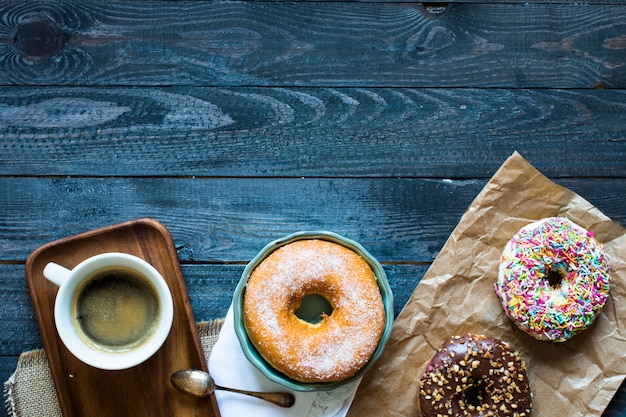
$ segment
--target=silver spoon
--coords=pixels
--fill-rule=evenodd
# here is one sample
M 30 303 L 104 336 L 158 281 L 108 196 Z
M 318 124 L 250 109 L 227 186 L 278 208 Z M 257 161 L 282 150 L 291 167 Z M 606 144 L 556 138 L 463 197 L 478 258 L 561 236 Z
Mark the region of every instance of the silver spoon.
M 270 393 L 266 392 L 255 392 L 218 386 L 208 372 L 202 370 L 190 369 L 177 371 L 171 375 L 170 380 L 173 386 L 181 392 L 197 397 L 203 397 L 212 394 L 215 389 L 223 390 L 253 396 L 271 402 L 282 407 L 291 407 L 295 402 L 295 398 L 293 394 L 285 392 Z

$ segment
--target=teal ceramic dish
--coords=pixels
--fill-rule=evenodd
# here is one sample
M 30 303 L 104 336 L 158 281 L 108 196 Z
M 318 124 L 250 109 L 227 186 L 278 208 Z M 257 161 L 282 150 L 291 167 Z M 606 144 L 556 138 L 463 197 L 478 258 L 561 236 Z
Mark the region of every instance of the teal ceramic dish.
M 390 336 L 394 320 L 393 301 L 393 295 L 385 273 L 380 263 L 374 258 L 358 243 L 332 232 L 320 231 L 305 231 L 292 234 L 267 244 L 250 262 L 243 271 L 242 276 L 235 290 L 233 299 L 234 329 L 246 358 L 267 378 L 289 389 L 302 392 L 331 390 L 360 378 L 371 368 L 381 355 Z M 275 369 L 263 359 L 248 337 L 243 321 L 243 299 L 248 278 L 258 264 L 276 249 L 294 241 L 305 239 L 316 239 L 325 240 L 340 244 L 352 250 L 361 256 L 369 265 L 376 276 L 382 297 L 386 318 L 385 327 L 379 344 L 368 364 L 352 377 L 343 381 L 330 383 L 304 383 L 291 379 Z

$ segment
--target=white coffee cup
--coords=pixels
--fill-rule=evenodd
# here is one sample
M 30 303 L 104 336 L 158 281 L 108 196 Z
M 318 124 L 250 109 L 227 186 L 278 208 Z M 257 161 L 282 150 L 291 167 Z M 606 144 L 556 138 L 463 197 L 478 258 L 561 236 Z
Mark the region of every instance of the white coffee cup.
M 111 370 L 127 369 L 145 361 L 156 353 L 168 337 L 173 321 L 173 305 L 172 296 L 168 286 L 161 274 L 149 263 L 135 256 L 123 253 L 109 252 L 90 257 L 71 270 L 52 262 L 47 264 L 43 272 L 44 277 L 59 286 L 54 308 L 55 325 L 60 338 L 69 351 L 81 361 L 96 368 Z

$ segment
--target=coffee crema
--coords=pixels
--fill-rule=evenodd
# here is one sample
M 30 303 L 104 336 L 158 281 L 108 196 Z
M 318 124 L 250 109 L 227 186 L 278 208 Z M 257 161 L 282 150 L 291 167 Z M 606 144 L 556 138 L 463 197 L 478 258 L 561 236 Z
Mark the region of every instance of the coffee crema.
M 159 298 L 156 290 L 146 277 L 133 269 L 122 267 L 110 267 L 95 272 L 85 279 L 76 293 L 72 303 L 72 314 L 75 328 L 81 339 L 90 346 L 103 350 L 114 352 L 122 352 L 132 350 L 140 346 L 150 338 L 155 331 L 161 313 L 160 308 Z

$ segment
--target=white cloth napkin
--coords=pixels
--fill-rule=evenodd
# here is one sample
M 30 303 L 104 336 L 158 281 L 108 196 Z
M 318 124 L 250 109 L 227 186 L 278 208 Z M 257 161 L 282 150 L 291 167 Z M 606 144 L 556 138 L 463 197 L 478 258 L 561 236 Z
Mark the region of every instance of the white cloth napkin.
M 314 392 L 296 392 L 292 391 L 296 399 L 294 406 L 287 408 L 280 407 L 266 401 L 249 396 L 218 390 L 215 393 L 222 417 L 239 417 L 243 416 L 266 417 L 345 417 L 354 398 L 360 379 L 330 391 Z M 239 342 L 234 331 L 232 305 L 227 314 L 221 332 L 209 358 L 208 367 L 216 383 L 222 386 L 257 391 L 289 391 L 284 387 L 271 381 L 262 375 L 246 358 L 243 353 Z

